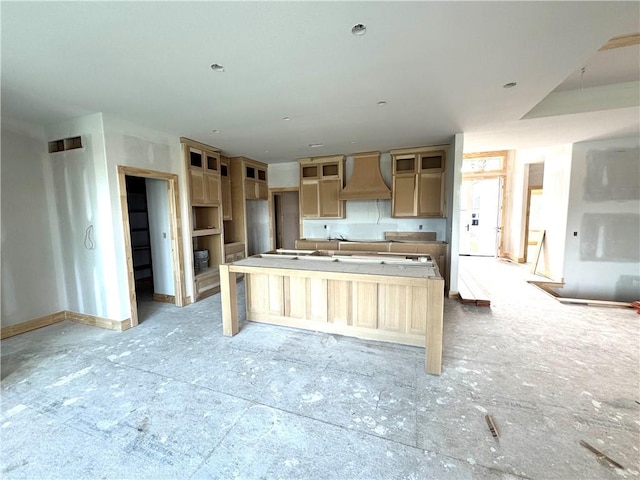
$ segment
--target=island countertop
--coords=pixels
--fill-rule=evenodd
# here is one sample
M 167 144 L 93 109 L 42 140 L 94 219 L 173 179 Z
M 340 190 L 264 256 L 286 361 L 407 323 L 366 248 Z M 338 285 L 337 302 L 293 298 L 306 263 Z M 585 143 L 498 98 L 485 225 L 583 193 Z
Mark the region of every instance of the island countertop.
M 441 278 L 437 266 L 430 259 L 426 261 L 398 259 L 393 257 L 372 257 L 367 258 L 356 256 L 346 256 L 336 255 L 332 256 L 263 254 L 250 257 L 233 263 L 236 271 L 242 272 L 244 267 L 255 268 L 253 267 L 266 268 L 299 270 L 311 272 L 327 272 L 368 275 L 408 277 L 417 278 Z

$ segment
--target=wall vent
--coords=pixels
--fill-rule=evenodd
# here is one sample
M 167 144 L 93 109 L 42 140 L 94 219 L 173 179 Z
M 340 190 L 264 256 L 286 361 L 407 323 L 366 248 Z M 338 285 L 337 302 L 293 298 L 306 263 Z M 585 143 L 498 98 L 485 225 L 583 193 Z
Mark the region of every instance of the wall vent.
M 70 150 L 79 149 L 83 148 L 82 137 L 80 136 L 77 136 L 48 142 L 48 149 L 49 153 L 55 153 Z

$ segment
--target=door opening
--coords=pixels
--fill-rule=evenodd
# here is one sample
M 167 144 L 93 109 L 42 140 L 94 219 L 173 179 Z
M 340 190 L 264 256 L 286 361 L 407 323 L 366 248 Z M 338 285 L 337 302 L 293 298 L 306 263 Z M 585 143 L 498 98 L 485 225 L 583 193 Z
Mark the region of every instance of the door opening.
M 154 300 L 184 306 L 186 299 L 184 281 L 184 266 L 181 233 L 181 220 L 178 205 L 178 190 L 177 175 L 130 167 L 118 166 L 118 173 L 128 281 L 131 315 L 131 326 L 138 326 L 139 318 L 138 300 Z M 140 314 L 144 318 L 145 310 L 140 308 Z
M 297 188 L 293 189 L 286 189 L 275 189 L 271 190 L 270 215 L 271 219 L 272 231 L 271 245 L 273 249 L 295 249 L 295 241 L 300 237 L 299 191 Z

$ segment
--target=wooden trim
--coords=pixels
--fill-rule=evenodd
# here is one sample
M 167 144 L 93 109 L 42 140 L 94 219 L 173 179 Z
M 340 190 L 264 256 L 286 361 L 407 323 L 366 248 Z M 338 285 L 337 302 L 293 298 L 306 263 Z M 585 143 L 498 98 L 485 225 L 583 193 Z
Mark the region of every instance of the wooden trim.
M 219 148 L 212 146 L 193 140 L 186 137 L 180 137 L 180 143 L 196 148 L 212 151 L 218 153 L 222 152 Z
M 220 264 L 220 278 L 221 300 L 223 323 L 223 336 L 233 336 L 239 332 L 237 301 L 237 282 L 236 273 L 230 271 L 228 264 Z
M 133 259 L 130 235 L 130 228 L 126 184 L 126 175 L 132 176 L 163 180 L 167 180 L 168 192 L 168 210 L 174 283 L 175 298 L 174 302 L 176 306 L 184 306 L 186 294 L 185 289 L 185 279 L 184 258 L 182 244 L 182 226 L 181 211 L 179 207 L 179 195 L 178 176 L 174 174 L 118 165 L 118 180 L 120 192 L 120 198 L 127 269 L 128 275 L 131 321 L 131 326 L 138 326 L 137 300 L 135 290 L 135 280 L 133 266 Z
M 613 49 L 630 46 L 636 45 L 640 44 L 640 33 L 634 33 L 615 37 L 609 40 L 604 46 L 598 50 L 601 51 Z
M 592 306 L 614 307 L 633 308 L 632 302 L 624 302 L 575 298 L 563 297 L 557 292 L 552 289 L 552 287 L 561 288 L 565 285 L 563 282 L 552 282 L 528 280 L 527 283 L 534 285 L 561 303 L 565 303 L 582 304 Z
M 457 291 L 449 291 L 448 293 L 448 297 L 452 299 L 458 299 L 459 297 L 459 292 Z
M 156 301 L 166 303 L 175 304 L 175 296 L 173 295 L 169 295 L 163 294 L 153 293 L 153 300 Z
M 444 145 L 439 145 L 418 147 L 398 149 L 391 150 L 388 152 L 392 155 L 396 155 L 413 154 L 430 152 L 437 151 L 444 151 L 447 155 L 451 146 L 452 145 L 446 144 Z
M 0 328 L 0 338 L 4 339 L 57 323 L 61 322 L 65 320 L 65 312 L 61 311 L 56 313 L 40 317 L 13 325 Z
M 443 298 L 444 284 L 444 280 L 440 279 L 427 282 L 427 293 L 425 301 L 426 321 L 425 344 L 426 351 L 425 368 L 425 372 L 436 375 L 440 375 L 442 370 L 443 330 L 443 312 L 444 302 Z
M 132 324 L 131 319 L 127 319 L 119 321 L 96 316 L 68 311 L 62 311 L 48 315 L 7 327 L 3 327 L 0 331 L 0 338 L 3 339 L 7 338 L 61 322 L 66 320 L 87 325 L 119 331 L 123 331 L 131 328 Z
M 68 311 L 65 311 L 65 319 L 73 322 L 112 330 L 121 331 L 127 330 L 133 326 L 131 319 L 127 319 L 119 321 L 101 317 Z

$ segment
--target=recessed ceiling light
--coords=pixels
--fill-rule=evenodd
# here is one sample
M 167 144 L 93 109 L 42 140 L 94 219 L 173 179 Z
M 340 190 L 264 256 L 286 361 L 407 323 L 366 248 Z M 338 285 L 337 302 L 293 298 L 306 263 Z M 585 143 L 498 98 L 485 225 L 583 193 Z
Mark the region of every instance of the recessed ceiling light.
M 355 144 L 358 142 L 355 141 L 351 141 L 351 144 Z
M 510 82 L 503 85 L 503 88 L 512 88 L 516 86 L 518 84 L 515 82 Z
M 290 121 L 291 119 L 290 117 L 286 116 L 282 118 L 284 119 L 282 120 L 286 121 Z
M 377 104 L 379 106 L 383 106 L 387 104 L 387 102 L 385 101 L 378 101 Z
M 325 145 L 321 143 L 313 143 L 308 145 L 311 148 L 317 148 L 322 147 Z
M 222 65 L 215 63 L 214 63 L 210 66 L 213 71 L 220 72 L 224 72 L 224 68 Z
M 352 27 L 351 32 L 353 35 L 357 36 L 361 36 L 365 34 L 367 29 L 367 27 L 363 24 L 357 24 Z
M 213 129 L 212 132 L 212 133 L 217 134 L 221 132 L 217 129 Z

